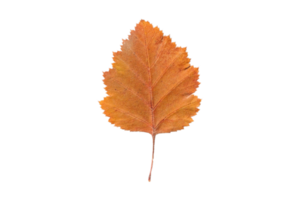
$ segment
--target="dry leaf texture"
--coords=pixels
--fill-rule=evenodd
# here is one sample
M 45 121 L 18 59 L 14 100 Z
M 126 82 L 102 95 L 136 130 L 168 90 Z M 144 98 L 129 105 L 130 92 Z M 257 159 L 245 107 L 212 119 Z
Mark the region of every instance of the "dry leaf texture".
M 104 81 L 108 96 L 103 99 L 100 103 L 101 107 L 111 123 L 126 130 L 148 132 L 153 136 L 153 149 L 154 145 L 155 135 L 161 133 L 166 133 L 179 130 L 193 121 L 191 117 L 196 114 L 201 101 L 198 97 L 193 95 L 199 85 L 198 78 L 199 78 L 198 69 L 190 65 L 190 60 L 187 56 L 186 48 L 176 47 L 176 45 L 169 36 L 164 36 L 162 31 L 158 28 L 153 26 L 148 22 L 141 20 L 134 30 L 132 30 L 128 39 L 124 40 L 120 51 L 113 54 L 113 68 L 104 73 Z

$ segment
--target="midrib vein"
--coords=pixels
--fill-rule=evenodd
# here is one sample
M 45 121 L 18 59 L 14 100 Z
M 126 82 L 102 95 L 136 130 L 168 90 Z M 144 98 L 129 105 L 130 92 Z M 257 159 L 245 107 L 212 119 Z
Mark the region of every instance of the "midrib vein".
M 148 69 L 149 84 L 150 96 L 150 106 L 152 122 L 152 135 L 156 134 L 155 133 L 154 120 L 153 103 L 153 90 L 152 83 L 151 72 L 149 56 L 147 40 L 147 36 L 145 31 L 145 27 L 143 26 L 144 31 L 145 45 L 144 43 L 146 50 L 147 59 Z

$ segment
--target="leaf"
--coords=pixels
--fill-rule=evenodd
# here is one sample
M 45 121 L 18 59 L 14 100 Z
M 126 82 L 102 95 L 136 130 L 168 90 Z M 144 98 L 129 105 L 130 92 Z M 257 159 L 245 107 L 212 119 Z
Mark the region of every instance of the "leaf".
M 105 115 L 109 117 L 109 122 L 125 130 L 146 132 L 151 134 L 153 139 L 153 146 L 151 167 L 148 181 L 150 182 L 154 156 L 155 137 L 157 134 L 170 132 L 180 130 L 187 126 L 193 121 L 191 117 L 195 115 L 199 109 L 197 108 L 200 104 L 201 99 L 193 95 L 199 85 L 198 78 L 199 78 L 198 69 L 190 65 L 190 60 L 187 56 L 186 48 L 176 47 L 176 44 L 172 42 L 170 36 L 163 36 L 163 32 L 158 28 L 153 26 L 148 22 L 141 20 L 134 30 L 132 30 L 128 39 L 124 40 L 120 51 L 113 53 L 113 68 L 104 73 L 104 81 L 108 96 L 99 102 L 103 110 Z

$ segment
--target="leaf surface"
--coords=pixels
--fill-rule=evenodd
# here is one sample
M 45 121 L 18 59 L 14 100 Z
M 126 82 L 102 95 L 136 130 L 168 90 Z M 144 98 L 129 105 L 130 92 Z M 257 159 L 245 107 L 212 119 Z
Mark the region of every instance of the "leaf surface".
M 124 40 L 120 51 L 113 53 L 113 67 L 104 73 L 104 81 L 108 96 L 99 102 L 103 110 L 105 115 L 109 117 L 109 122 L 125 130 L 146 132 L 151 134 L 153 139 L 153 150 L 149 181 L 151 180 L 151 174 L 153 165 L 155 136 L 160 133 L 168 133 L 174 131 L 180 130 L 187 126 L 193 121 L 191 117 L 197 113 L 201 100 L 197 96 L 193 95 L 199 85 L 198 79 L 199 77 L 198 69 L 190 65 L 190 60 L 187 56 L 186 48 L 176 47 L 176 43 L 172 42 L 170 36 L 164 36 L 162 31 L 158 28 L 153 26 L 148 22 L 141 20 L 130 34 L 128 39 Z

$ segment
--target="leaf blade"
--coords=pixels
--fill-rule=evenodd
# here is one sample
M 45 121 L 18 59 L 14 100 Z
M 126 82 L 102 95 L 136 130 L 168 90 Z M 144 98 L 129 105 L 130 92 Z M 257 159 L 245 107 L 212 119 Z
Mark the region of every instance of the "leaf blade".
M 199 69 L 191 65 L 185 48 L 177 47 L 175 43 L 171 41 L 170 36 L 164 36 L 162 31 L 148 22 L 141 20 L 130 33 L 128 39 L 124 40 L 120 51 L 114 53 L 112 68 L 103 74 L 108 96 L 99 102 L 103 110 L 105 115 L 109 117 L 109 122 L 125 130 L 146 132 L 151 134 L 153 139 L 153 146 L 151 167 L 149 177 L 149 182 L 151 179 L 151 174 L 153 165 L 154 153 L 155 135 L 162 133 L 168 133 L 182 129 L 193 121 L 192 117 L 198 112 L 201 100 L 193 94 L 199 86 Z

